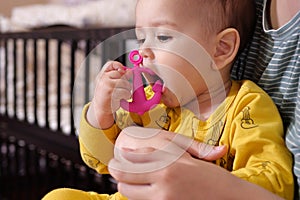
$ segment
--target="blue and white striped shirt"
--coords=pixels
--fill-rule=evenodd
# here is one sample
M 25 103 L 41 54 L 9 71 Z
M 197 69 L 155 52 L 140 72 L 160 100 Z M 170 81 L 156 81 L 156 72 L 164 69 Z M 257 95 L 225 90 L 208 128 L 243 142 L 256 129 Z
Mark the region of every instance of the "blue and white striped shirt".
M 276 104 L 281 114 L 286 130 L 286 144 L 294 156 L 294 173 L 297 177 L 298 187 L 300 184 L 300 13 L 299 11 L 295 17 L 282 27 L 276 30 L 269 28 L 267 19 L 267 15 L 265 11 L 267 0 L 256 0 L 257 6 L 257 17 L 258 17 L 253 39 L 238 59 L 233 67 L 232 74 L 233 79 L 249 79 L 254 81 L 268 93 Z M 299 189 L 295 193 L 300 196 L 300 190 Z

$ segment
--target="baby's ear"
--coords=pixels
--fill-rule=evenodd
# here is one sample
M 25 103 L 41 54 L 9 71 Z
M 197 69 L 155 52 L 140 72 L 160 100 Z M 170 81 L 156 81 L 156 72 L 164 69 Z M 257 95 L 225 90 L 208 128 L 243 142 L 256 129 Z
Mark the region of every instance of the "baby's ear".
M 216 42 L 215 51 L 213 55 L 216 66 L 219 70 L 225 67 L 229 64 L 233 62 L 237 54 L 240 44 L 240 38 L 239 34 L 237 30 L 233 28 L 227 28 L 218 34 L 216 38 Z

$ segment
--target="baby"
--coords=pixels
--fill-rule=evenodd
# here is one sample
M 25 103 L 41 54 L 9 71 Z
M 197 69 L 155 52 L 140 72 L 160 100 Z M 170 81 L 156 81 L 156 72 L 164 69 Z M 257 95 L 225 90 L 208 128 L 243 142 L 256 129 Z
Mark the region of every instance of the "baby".
M 229 78 L 232 65 L 238 53 L 245 47 L 255 21 L 254 2 L 250 0 L 232 0 L 228 1 L 216 0 L 207 1 L 201 0 L 192 0 L 188 1 L 178 0 L 138 0 L 136 8 L 136 36 L 140 45 L 139 52 L 143 59 L 142 67 L 152 70 L 156 75 L 144 74 L 149 85 L 144 89 L 149 100 L 153 96 L 152 85 L 159 80 L 163 85 L 160 103 L 147 112 L 143 113 L 131 113 L 121 108 L 119 103 L 132 97 L 131 70 L 126 70 L 122 64 L 117 62 L 108 62 L 98 76 L 93 99 L 83 110 L 79 138 L 82 157 L 86 164 L 100 173 L 108 173 L 107 166 L 111 158 L 123 159 L 119 150 L 142 149 L 177 150 L 172 147 L 171 143 L 153 144 L 152 140 L 161 130 L 174 132 L 192 139 L 212 145 L 221 146 L 227 146 L 227 153 L 215 162 L 238 177 L 259 185 L 287 199 L 291 199 L 293 192 L 292 158 L 284 144 L 282 122 L 276 107 L 268 95 L 250 80 L 234 81 Z M 44 199 L 59 199 L 62 195 L 64 199 L 127 199 L 120 192 L 111 195 L 67 189 L 59 189 L 49 193 Z M 155 166 L 151 169 L 129 169 L 141 173 L 162 168 L 176 158 L 166 158 L 168 162 Z M 191 145 L 191 141 L 187 139 L 186 148 Z M 181 156 L 185 152 L 179 151 L 177 156 Z M 159 150 L 154 153 L 159 154 Z

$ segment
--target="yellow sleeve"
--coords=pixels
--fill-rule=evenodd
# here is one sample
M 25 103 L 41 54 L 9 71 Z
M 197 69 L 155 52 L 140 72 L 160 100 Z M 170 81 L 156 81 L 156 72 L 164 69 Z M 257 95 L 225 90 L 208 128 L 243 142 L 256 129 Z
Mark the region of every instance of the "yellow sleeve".
M 232 114 L 232 122 L 226 122 L 228 123 L 232 123 L 229 137 L 230 139 L 230 154 L 235 156 L 232 168 L 232 173 L 241 178 L 261 186 L 277 194 L 286 199 L 293 199 L 294 190 L 292 168 L 292 157 L 285 144 L 284 139 L 284 133 L 283 126 L 280 115 L 275 105 L 267 94 L 261 90 L 252 92 L 254 86 L 250 85 L 250 91 L 246 90 L 244 94 L 238 94 L 234 111 Z
M 127 200 L 127 198 L 118 192 L 117 192 L 113 194 L 99 194 L 95 192 L 88 192 L 80 190 L 68 188 L 60 188 L 51 191 L 45 195 L 42 199 L 43 200 L 82 200 L 86 199 L 93 200 Z
M 86 115 L 89 105 L 90 104 L 86 104 L 83 109 L 80 123 L 79 134 L 80 152 L 84 162 L 90 167 L 94 169 L 99 173 L 108 173 L 107 166 L 109 161 L 113 158 L 114 144 L 117 137 L 120 131 L 117 125 L 115 124 L 110 128 L 105 130 L 101 130 L 94 127 L 89 124 L 86 119 Z

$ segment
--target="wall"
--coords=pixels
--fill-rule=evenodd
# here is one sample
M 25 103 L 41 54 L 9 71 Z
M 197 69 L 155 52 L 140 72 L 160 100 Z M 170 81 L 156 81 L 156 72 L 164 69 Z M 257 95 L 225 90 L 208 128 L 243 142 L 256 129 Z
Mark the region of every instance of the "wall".
M 18 6 L 23 6 L 33 4 L 38 4 L 47 3 L 50 1 L 48 0 L 0 0 L 0 15 L 2 15 L 6 17 L 10 17 L 11 15 L 11 11 L 13 7 Z
M 24 6 L 34 4 L 54 3 L 56 3 L 61 4 L 59 3 L 68 4 L 74 4 L 83 3 L 89 1 L 100 1 L 98 0 L 0 0 L 0 16 L 10 17 L 12 8 L 18 6 Z

